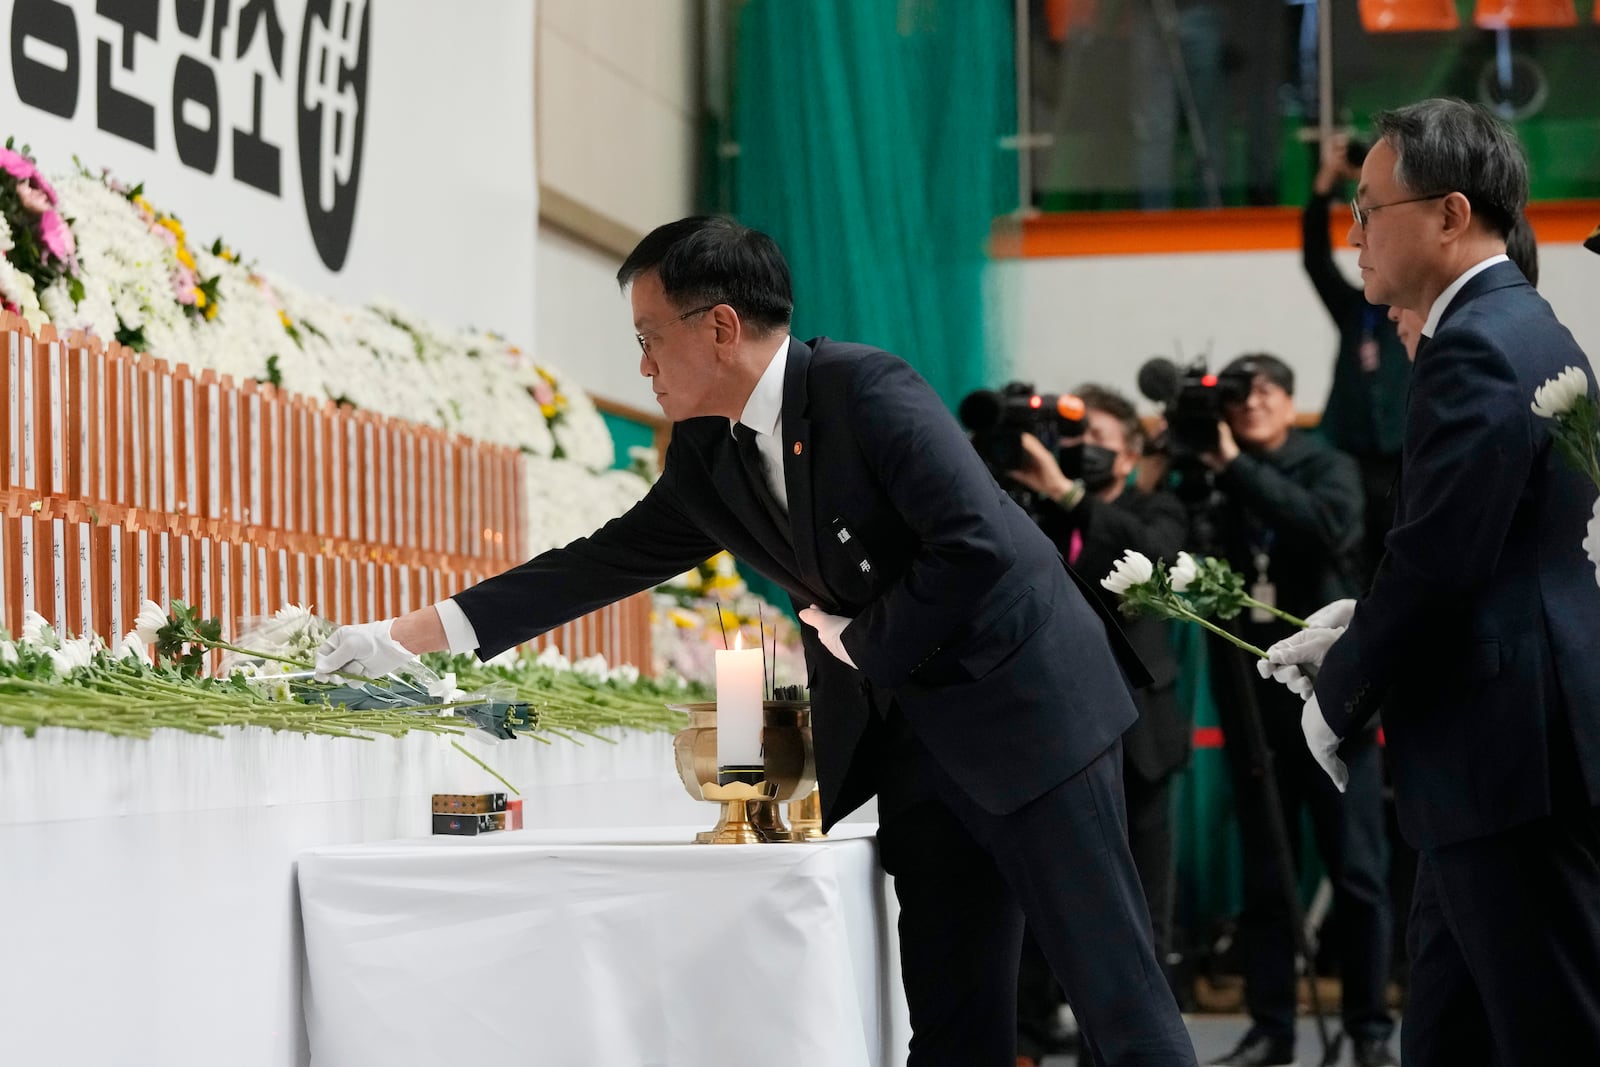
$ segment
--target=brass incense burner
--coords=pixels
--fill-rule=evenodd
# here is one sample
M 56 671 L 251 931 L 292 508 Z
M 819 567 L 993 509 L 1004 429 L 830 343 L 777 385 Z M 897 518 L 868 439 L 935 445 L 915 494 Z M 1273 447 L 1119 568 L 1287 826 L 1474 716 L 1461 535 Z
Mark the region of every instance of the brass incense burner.
M 705 702 L 673 706 L 691 716 L 689 725 L 674 736 L 675 764 L 684 786 L 693 798 L 721 804 L 720 816 L 713 829 L 695 834 L 697 843 L 742 844 L 820 840 L 820 805 L 815 796 L 816 779 L 809 701 L 769 700 L 763 702 L 763 780 L 755 784 L 737 783 L 718 785 L 716 703 Z M 795 826 L 786 826 L 778 804 L 793 800 L 789 807 Z

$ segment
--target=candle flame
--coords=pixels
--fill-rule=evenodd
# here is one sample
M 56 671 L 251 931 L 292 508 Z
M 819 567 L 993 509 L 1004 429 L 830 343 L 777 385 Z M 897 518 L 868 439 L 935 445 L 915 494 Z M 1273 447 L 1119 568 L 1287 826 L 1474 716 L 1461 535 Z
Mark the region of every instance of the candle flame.
M 736 630 L 733 645 L 733 650 L 739 650 L 743 648 L 742 630 Z

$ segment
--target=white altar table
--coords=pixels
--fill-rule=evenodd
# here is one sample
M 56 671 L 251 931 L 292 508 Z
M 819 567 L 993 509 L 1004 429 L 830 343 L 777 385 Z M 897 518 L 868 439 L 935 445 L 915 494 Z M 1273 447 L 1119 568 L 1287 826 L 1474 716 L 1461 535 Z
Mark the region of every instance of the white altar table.
M 438 837 L 311 849 L 298 857 L 299 887 L 307 960 L 305 1012 L 313 1065 L 399 1067 L 458 1063 L 645 1067 L 750 1062 L 772 1067 L 864 1067 L 903 1063 L 908 1032 L 893 924 L 893 905 L 868 827 L 843 826 L 832 840 L 802 845 L 693 846 L 693 828 L 533 830 L 464 838 Z

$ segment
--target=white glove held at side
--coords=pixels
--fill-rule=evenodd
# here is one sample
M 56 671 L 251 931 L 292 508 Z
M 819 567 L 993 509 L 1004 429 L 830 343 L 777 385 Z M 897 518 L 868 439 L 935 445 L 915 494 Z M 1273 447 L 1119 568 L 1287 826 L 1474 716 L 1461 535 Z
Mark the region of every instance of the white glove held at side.
M 316 677 L 318 681 L 330 681 L 335 675 L 356 675 L 372 678 L 381 677 L 416 659 L 416 655 L 394 640 L 390 635 L 394 619 L 340 627 L 316 651 Z
M 1347 768 L 1337 754 L 1341 739 L 1333 733 L 1321 712 L 1317 697 L 1313 694 L 1304 706 L 1302 714 L 1302 730 L 1311 753 L 1318 764 L 1328 775 L 1340 792 L 1346 791 L 1349 776 Z
M 799 616 L 801 620 L 815 629 L 823 646 L 837 659 L 853 668 L 857 667 L 842 642 L 842 632 L 853 620 L 848 618 L 825 613 L 814 604 L 800 611 Z

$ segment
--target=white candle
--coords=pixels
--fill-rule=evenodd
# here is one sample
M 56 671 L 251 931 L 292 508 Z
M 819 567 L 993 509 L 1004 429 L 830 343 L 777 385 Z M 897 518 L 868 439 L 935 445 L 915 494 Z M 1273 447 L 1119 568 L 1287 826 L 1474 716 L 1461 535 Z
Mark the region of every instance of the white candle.
M 762 727 L 764 666 L 762 649 L 736 649 L 715 652 L 718 756 L 719 772 L 762 768 Z

